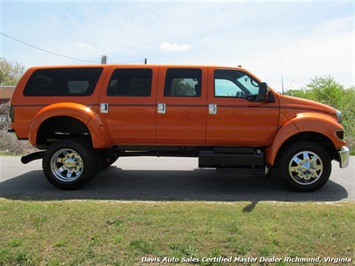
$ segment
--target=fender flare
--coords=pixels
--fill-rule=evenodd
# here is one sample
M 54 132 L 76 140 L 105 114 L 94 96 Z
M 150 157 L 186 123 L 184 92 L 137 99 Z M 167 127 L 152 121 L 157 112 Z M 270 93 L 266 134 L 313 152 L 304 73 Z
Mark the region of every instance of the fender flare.
M 48 105 L 37 112 L 30 124 L 29 138 L 29 142 L 35 146 L 37 145 L 37 137 L 38 131 L 43 122 L 50 118 L 61 116 L 65 116 L 77 119 L 87 126 L 91 136 L 93 148 L 106 148 L 112 146 L 111 138 L 109 134 L 107 126 L 99 116 L 99 114 L 94 110 L 85 105 L 77 103 L 69 102 L 62 102 Z
M 279 129 L 275 138 L 273 142 L 270 146 L 265 149 L 265 160 L 268 165 L 274 165 L 275 160 L 278 152 L 283 143 L 288 139 L 294 135 L 298 134 L 300 132 L 292 120 L 290 120 Z
M 276 136 L 271 146 L 267 147 L 265 150 L 266 154 L 265 159 L 266 163 L 270 165 L 274 165 L 277 155 L 281 147 L 288 139 L 297 134 L 304 132 L 312 132 L 317 133 L 323 135 L 329 139 L 334 145 L 334 149 L 339 149 L 346 144 L 346 142 L 337 138 L 335 134 L 335 130 L 345 130 L 335 119 L 331 119 L 328 115 L 324 114 L 316 113 L 301 113 L 293 119 L 289 121 L 281 127 Z

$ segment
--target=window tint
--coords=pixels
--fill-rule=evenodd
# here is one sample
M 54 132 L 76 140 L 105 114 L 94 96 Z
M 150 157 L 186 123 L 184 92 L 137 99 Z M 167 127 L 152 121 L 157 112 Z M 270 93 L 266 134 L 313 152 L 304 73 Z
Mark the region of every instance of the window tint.
M 166 75 L 165 85 L 164 92 L 164 96 L 189 97 L 201 97 L 201 79 L 202 73 L 201 69 L 168 69 Z
M 214 79 L 215 87 L 215 96 L 220 97 L 233 97 L 246 98 L 251 99 L 251 96 L 258 94 L 259 88 L 259 84 L 256 80 L 245 73 L 240 71 L 234 70 L 215 70 L 214 75 L 215 75 Z
M 113 73 L 111 77 L 109 85 L 107 91 L 107 95 L 110 96 L 151 96 L 152 69 L 116 69 Z
M 24 96 L 88 96 L 92 94 L 95 87 L 102 72 L 102 68 L 59 68 L 57 69 L 41 69 L 34 72 L 27 83 L 24 92 Z

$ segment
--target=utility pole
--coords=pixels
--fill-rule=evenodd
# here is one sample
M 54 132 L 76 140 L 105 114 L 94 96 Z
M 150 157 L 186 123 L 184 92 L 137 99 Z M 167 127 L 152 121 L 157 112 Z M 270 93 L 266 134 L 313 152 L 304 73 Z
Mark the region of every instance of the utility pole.
M 101 58 L 101 64 L 107 64 L 107 59 L 109 58 L 105 55 L 104 54 Z
M 281 71 L 281 75 L 282 89 L 282 95 L 286 94 L 285 93 L 284 88 L 284 84 L 283 71 L 282 56 L 282 51 L 280 51 L 280 59 Z

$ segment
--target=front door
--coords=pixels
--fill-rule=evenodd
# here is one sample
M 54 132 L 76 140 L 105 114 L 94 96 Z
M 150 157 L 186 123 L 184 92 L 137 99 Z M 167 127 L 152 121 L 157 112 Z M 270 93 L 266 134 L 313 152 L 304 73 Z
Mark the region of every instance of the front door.
M 207 68 L 176 68 L 160 67 L 159 74 L 159 83 L 157 95 L 156 137 L 157 144 L 176 145 L 201 145 L 205 144 L 206 132 L 206 119 L 207 109 L 206 105 L 207 91 L 203 88 L 207 88 Z
M 209 90 L 208 101 L 209 109 L 207 117 L 207 145 L 214 146 L 262 147 L 270 145 L 277 131 L 279 116 L 279 105 L 276 99 L 272 99 L 268 102 L 259 102 L 257 98 L 259 90 L 259 81 L 248 73 L 238 69 L 215 69 L 211 68 L 209 71 Z

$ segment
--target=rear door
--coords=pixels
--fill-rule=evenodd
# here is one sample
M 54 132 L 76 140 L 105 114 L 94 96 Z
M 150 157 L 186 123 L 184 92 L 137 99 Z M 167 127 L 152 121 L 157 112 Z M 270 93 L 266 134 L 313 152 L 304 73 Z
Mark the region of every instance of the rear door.
M 186 68 L 182 67 L 176 68 L 160 67 L 159 74 L 159 84 L 157 94 L 156 138 L 157 144 L 176 145 L 204 145 L 206 137 L 206 123 L 207 107 L 206 103 L 207 95 L 207 67 L 196 67 Z
M 106 122 L 115 145 L 120 144 L 155 144 L 155 138 L 156 93 L 157 81 L 157 72 L 154 68 L 135 66 L 116 66 L 109 71 L 110 78 L 102 93 L 100 101 L 100 111 Z

